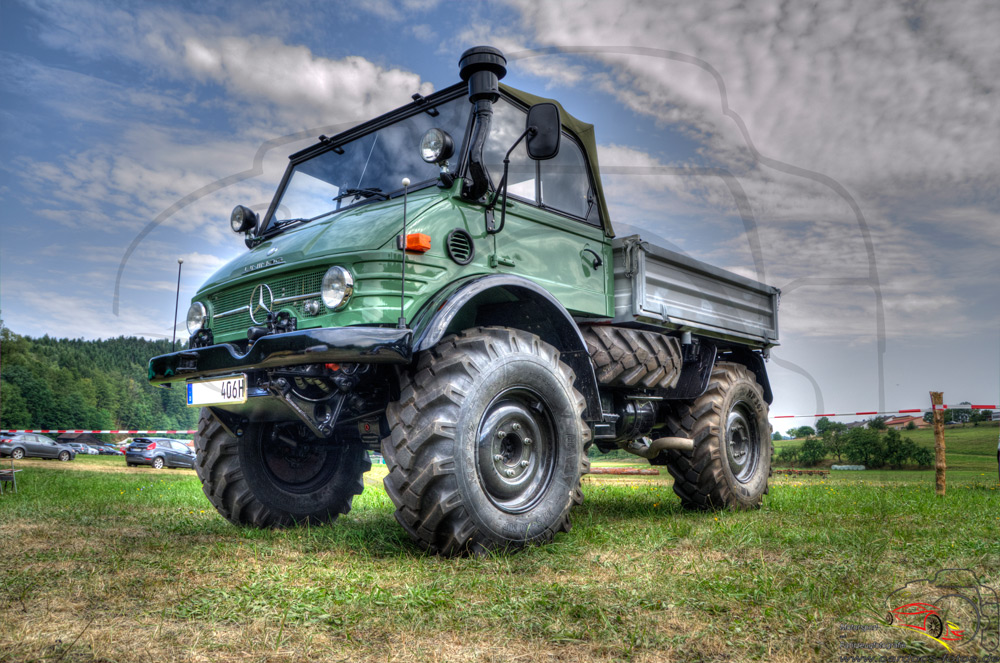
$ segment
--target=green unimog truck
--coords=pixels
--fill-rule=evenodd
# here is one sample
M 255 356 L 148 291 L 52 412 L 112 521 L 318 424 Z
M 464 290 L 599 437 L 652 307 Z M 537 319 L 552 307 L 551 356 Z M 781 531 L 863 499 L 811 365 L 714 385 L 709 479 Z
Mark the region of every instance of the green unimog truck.
M 196 439 L 197 471 L 209 500 L 232 523 L 265 527 L 333 521 L 362 492 L 371 450 L 382 450 L 389 472 L 383 483 L 403 527 L 424 549 L 446 555 L 484 552 L 546 542 L 570 527 L 570 509 L 583 501 L 580 482 L 589 469 L 588 449 L 623 449 L 669 469 L 682 504 L 690 508 L 754 508 L 766 492 L 772 454 L 767 409 L 772 397 L 763 361 L 777 341 L 778 290 L 647 243 L 637 236 L 615 238 L 600 178 L 594 130 L 555 103 L 500 84 L 507 63 L 498 49 L 477 46 L 461 55 L 461 83 L 413 102 L 294 154 L 272 202 L 262 217 L 240 205 L 231 213 L 231 228 L 244 236 L 249 251 L 220 269 L 195 295 L 187 316 L 189 348 L 150 359 L 150 382 L 185 386 L 189 405 L 202 408 Z

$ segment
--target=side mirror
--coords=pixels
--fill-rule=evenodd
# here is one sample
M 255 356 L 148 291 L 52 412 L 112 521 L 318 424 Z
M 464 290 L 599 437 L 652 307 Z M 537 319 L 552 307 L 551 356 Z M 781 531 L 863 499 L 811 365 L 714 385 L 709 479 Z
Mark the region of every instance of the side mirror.
M 559 109 L 555 104 L 548 102 L 533 105 L 528 112 L 526 126 L 527 133 L 526 140 L 526 147 L 529 157 L 534 160 L 548 160 L 558 155 L 561 135 L 561 126 Z

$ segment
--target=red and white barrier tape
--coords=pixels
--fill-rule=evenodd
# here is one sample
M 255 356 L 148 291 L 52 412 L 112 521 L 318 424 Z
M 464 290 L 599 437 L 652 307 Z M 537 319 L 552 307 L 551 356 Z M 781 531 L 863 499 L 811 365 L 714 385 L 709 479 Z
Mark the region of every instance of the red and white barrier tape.
M 927 408 L 904 409 L 893 411 L 868 411 L 841 413 L 806 414 L 794 415 L 777 415 L 770 417 L 775 419 L 853 416 L 892 415 L 901 414 L 913 414 L 931 411 L 938 408 L 942 410 L 955 409 L 988 410 L 1000 410 L 996 405 L 976 405 L 960 404 L 958 405 L 944 405 Z M 43 433 L 102 434 L 189 434 L 195 434 L 197 430 L 93 430 L 71 429 L 0 429 L 0 434 L 7 433 Z
M 997 405 L 976 405 L 960 404 L 958 405 L 942 405 L 925 408 L 903 409 L 895 411 L 874 411 L 839 413 L 784 415 L 771 416 L 775 419 L 802 418 L 852 416 L 893 415 L 904 414 L 914 414 L 932 411 L 936 409 L 945 410 L 951 409 L 992 410 L 998 410 Z
M 141 434 L 145 435 L 152 434 L 193 434 L 197 432 L 196 430 L 91 430 L 69 429 L 2 429 L 0 434 L 11 433 L 56 433 L 61 434 L 65 433 L 80 434 L 86 433 L 91 434 Z

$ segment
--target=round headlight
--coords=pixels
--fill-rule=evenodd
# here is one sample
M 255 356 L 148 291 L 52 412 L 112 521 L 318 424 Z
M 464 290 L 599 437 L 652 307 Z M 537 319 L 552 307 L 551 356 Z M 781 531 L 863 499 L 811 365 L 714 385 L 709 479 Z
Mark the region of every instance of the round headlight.
M 353 293 L 353 278 L 348 270 L 339 266 L 333 266 L 327 270 L 322 280 L 321 287 L 321 293 L 324 304 L 330 309 L 337 310 L 344 307 Z
M 257 226 L 258 216 L 250 209 L 241 205 L 237 205 L 232 211 L 230 220 L 232 230 L 237 233 L 245 232 Z
M 432 163 L 440 163 L 450 158 L 454 153 L 454 143 L 450 135 L 446 132 L 437 128 L 432 128 L 425 133 L 420 142 L 420 151 L 421 157 L 425 162 Z
M 207 316 L 207 311 L 204 305 L 199 302 L 193 302 L 188 310 L 186 324 L 188 332 L 192 335 L 202 328 Z

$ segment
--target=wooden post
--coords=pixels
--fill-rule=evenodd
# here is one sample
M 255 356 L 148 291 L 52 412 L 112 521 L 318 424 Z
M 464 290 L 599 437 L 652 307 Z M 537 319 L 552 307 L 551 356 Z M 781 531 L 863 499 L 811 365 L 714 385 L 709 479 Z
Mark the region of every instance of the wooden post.
M 933 421 L 935 436 L 936 482 L 936 495 L 944 497 L 946 489 L 946 452 L 944 430 L 943 409 L 939 409 L 943 404 L 943 392 L 930 392 L 931 399 L 933 410 Z

